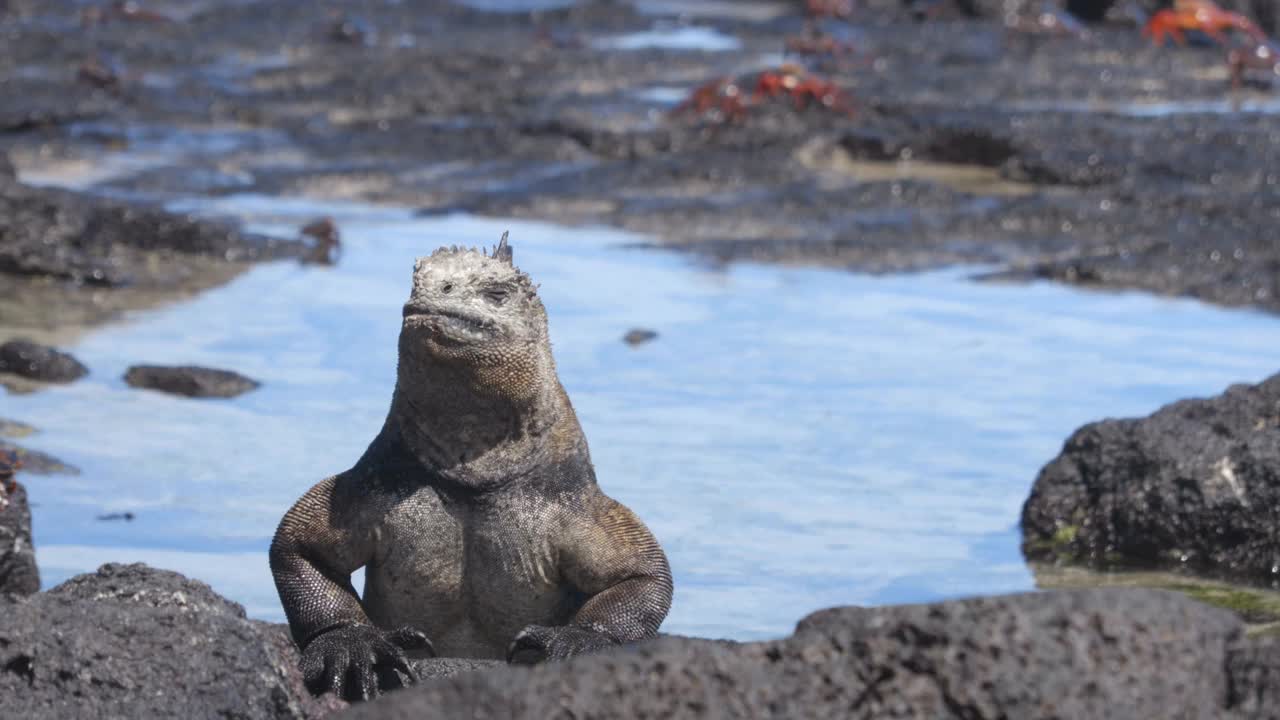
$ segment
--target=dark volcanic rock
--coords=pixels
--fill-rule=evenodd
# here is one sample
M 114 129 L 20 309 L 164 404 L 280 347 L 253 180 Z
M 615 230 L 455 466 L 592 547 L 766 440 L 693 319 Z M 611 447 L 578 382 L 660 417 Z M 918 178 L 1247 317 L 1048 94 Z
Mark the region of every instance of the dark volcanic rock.
M 245 620 L 243 608 L 217 595 L 204 584 L 141 565 L 108 565 L 93 574 L 79 576 L 45 593 L 7 602 L 0 613 L 0 684 L 6 716 L 35 719 L 79 717 L 175 717 L 298 718 L 318 716 L 328 705 L 300 693 L 295 659 L 282 652 L 278 631 L 272 626 Z
M 731 717 L 754 718 L 833 717 L 864 718 L 1202 718 L 1241 717 L 1228 702 L 1258 696 L 1252 682 L 1266 678 L 1259 652 L 1229 666 L 1242 644 L 1240 623 L 1228 613 L 1196 603 L 1174 593 L 1143 590 L 1092 590 L 1030 594 L 877 609 L 844 608 L 823 611 L 803 620 L 793 636 L 777 642 L 739 644 L 672 637 L 605 654 L 528 669 L 510 668 L 441 680 L 349 709 L 344 718 L 548 717 Z M 1228 667 L 1240 667 L 1241 678 L 1229 677 Z
M 1271 635 L 1261 637 L 1249 642 L 1243 643 L 1230 654 L 1228 661 L 1229 691 L 1228 704 L 1237 709 L 1241 717 L 1252 718 L 1273 718 L 1280 701 L 1280 637 Z
M 461 674 L 507 667 L 505 662 L 498 660 L 459 658 L 430 658 L 410 661 L 410 665 L 419 680 L 437 679 L 454 677 Z
M 44 382 L 67 383 L 79 379 L 88 373 L 88 369 L 70 354 L 24 339 L 15 339 L 0 345 L 0 372 L 5 372 Z
M 87 602 L 106 601 L 137 604 L 151 608 L 179 608 L 185 611 L 212 613 L 244 618 L 244 610 L 240 605 L 220 596 L 204 583 L 186 578 L 175 572 L 150 568 L 142 563 L 128 564 L 109 563 L 100 567 L 96 572 L 74 576 L 48 591 L 46 595 Z
M 239 232 L 223 224 L 152 208 L 128 205 L 73 192 L 31 187 L 0 178 L 0 272 L 24 276 L 41 276 L 100 286 L 181 287 L 195 271 L 194 261 L 241 262 L 298 256 L 306 246 L 295 240 L 274 240 Z
M 124 379 L 132 387 L 158 390 L 164 392 L 191 397 L 212 397 L 231 398 L 250 391 L 260 386 L 258 382 L 232 371 L 190 366 L 153 366 L 142 365 L 129 367 Z
M 1083 426 L 1067 441 L 1061 454 L 1041 471 L 1022 513 L 1023 551 L 1030 560 L 1052 560 L 1096 566 L 1182 567 L 1211 574 L 1275 583 L 1280 576 L 1280 522 L 1280 374 L 1254 386 L 1236 385 L 1215 398 L 1182 400 L 1142 419 L 1107 420 Z
M 40 584 L 39 574 L 32 542 L 31 515 L 25 488 L 14 481 L 11 486 L 3 490 L 5 505 L 0 508 L 0 595 L 7 593 L 26 595 L 37 592 Z M 0 473 L 1 481 L 4 473 Z

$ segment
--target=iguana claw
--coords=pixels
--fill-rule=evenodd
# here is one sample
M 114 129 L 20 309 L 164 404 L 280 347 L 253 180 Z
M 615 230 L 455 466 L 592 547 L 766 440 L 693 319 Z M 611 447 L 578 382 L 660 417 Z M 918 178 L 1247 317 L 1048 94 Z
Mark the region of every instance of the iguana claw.
M 416 678 L 404 654 L 406 650 L 434 654 L 434 649 L 426 635 L 409 627 L 391 631 L 384 631 L 369 625 L 352 625 L 327 631 L 313 638 L 302 652 L 301 668 L 305 684 L 316 696 L 332 690 L 345 700 L 367 700 L 386 690 L 395 689 L 415 682 Z
M 550 660 L 563 660 L 581 654 L 593 652 L 617 646 L 619 642 L 604 634 L 587 628 L 572 626 L 560 626 L 554 627 L 535 625 L 529 625 L 516 635 L 507 652 L 507 659 L 510 664 L 531 665 Z

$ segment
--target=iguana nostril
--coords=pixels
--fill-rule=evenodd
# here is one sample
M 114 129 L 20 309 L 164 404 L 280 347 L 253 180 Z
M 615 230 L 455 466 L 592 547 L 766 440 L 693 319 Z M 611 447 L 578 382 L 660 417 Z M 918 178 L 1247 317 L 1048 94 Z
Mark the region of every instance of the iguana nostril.
M 453 283 L 447 281 L 442 287 L 442 293 L 449 293 L 454 288 Z

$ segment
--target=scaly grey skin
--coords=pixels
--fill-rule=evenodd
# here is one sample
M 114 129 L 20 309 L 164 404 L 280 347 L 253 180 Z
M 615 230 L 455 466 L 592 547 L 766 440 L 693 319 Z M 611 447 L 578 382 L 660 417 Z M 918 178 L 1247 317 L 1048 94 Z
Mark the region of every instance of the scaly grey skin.
M 272 571 L 312 692 L 335 690 L 347 698 L 366 698 L 398 683 L 395 669 L 410 677 L 404 654 L 506 659 L 517 664 L 557 659 L 654 636 L 671 605 L 672 581 L 666 557 L 649 531 L 628 509 L 600 492 L 578 420 L 556 373 L 548 337 L 546 312 L 529 277 L 515 268 L 505 234 L 492 256 L 471 249 L 443 248 L 416 262 L 411 297 L 404 307 L 396 385 L 385 426 L 353 468 L 317 484 L 285 514 L 269 551 Z M 350 584 L 350 573 L 366 568 L 363 603 Z

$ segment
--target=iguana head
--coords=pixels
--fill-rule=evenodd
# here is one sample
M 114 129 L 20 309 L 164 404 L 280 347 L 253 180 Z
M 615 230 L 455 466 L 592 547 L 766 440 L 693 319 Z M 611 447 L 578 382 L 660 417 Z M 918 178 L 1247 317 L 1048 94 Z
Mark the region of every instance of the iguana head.
M 453 370 L 472 377 L 478 389 L 487 387 L 515 399 L 556 374 L 550 358 L 546 312 L 529 277 L 514 265 L 512 249 L 505 233 L 491 253 L 469 248 L 441 248 L 415 263 L 411 295 L 404 307 L 400 340 L 401 374 L 429 368 Z
M 479 365 L 496 365 L 510 362 L 522 347 L 543 342 L 547 331 L 546 313 L 529 278 L 514 266 L 512 250 L 505 234 L 492 254 L 471 248 L 440 248 L 427 257 L 419 258 L 415 265 L 411 295 L 403 310 L 402 346 L 405 338 L 439 360 Z
M 440 249 L 415 263 L 411 295 L 403 310 L 396 387 L 389 420 L 409 449 L 423 462 L 457 484 L 473 488 L 494 488 L 538 463 L 550 446 L 581 444 L 581 433 L 557 376 L 550 346 L 546 312 L 529 277 L 516 268 L 506 234 L 491 252 L 456 247 Z

